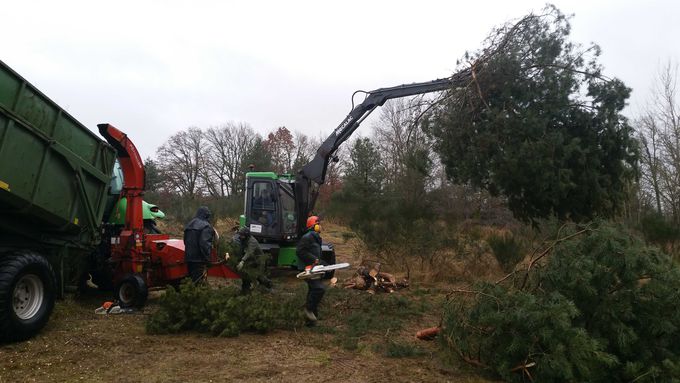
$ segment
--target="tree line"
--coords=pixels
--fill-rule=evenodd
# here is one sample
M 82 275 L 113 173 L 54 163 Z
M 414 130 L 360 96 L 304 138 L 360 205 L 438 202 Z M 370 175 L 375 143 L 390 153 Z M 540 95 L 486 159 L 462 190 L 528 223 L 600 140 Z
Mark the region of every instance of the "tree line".
M 261 171 L 272 171 L 279 174 L 292 173 L 310 159 L 313 153 L 310 137 L 298 132 L 292 133 L 285 126 L 279 127 L 264 137 L 255 131 L 247 122 L 229 122 L 218 126 L 202 129 L 195 127 L 190 127 L 173 135 L 157 149 L 156 157 L 146 159 L 147 174 L 147 189 L 155 190 L 193 199 L 205 197 L 225 197 L 242 195 L 245 184 L 245 173 L 252 170 Z
M 606 141 L 585 142 L 585 138 L 602 139 L 582 132 L 569 139 L 564 132 L 542 134 L 540 139 L 529 144 L 527 130 L 534 129 L 524 121 L 529 111 L 525 105 L 521 121 L 516 123 L 506 116 L 502 118 L 501 128 L 490 126 L 491 132 L 484 130 L 488 120 L 476 122 L 471 118 L 451 127 L 449 104 L 438 105 L 436 111 L 423 112 L 433 106 L 432 98 L 420 97 L 392 100 L 382 107 L 377 121 L 368 130 L 368 135 L 354 137 L 339 151 L 340 163 L 331 163 L 326 184 L 322 189 L 321 205 L 328 206 L 332 194 L 346 187 L 344 194 L 336 196 L 343 208 L 348 199 L 364 200 L 397 191 L 405 201 L 414 204 L 423 199 L 439 197 L 434 209 L 441 215 L 469 216 L 479 214 L 489 196 L 495 195 L 509 204 L 520 203 L 525 205 L 512 211 L 519 217 L 568 216 L 573 219 L 610 209 L 636 220 L 654 212 L 675 224 L 680 221 L 680 120 L 678 116 L 677 65 L 669 62 L 659 70 L 652 97 L 644 111 L 630 123 L 620 114 L 613 123 L 622 127 L 610 138 L 618 144 L 610 150 L 622 150 L 620 157 L 606 158 Z M 246 122 L 229 122 L 206 129 L 190 127 L 173 135 L 158 149 L 155 158 L 146 159 L 148 189 L 190 198 L 241 196 L 245 185 L 245 173 L 252 170 L 293 174 L 312 159 L 323 138 L 291 131 L 283 125 L 262 136 Z M 616 173 L 592 173 L 593 180 L 573 180 L 574 170 L 569 168 L 570 160 L 582 164 L 582 171 L 591 167 L 616 165 Z M 566 93 L 563 101 L 549 116 L 572 113 L 567 104 L 572 102 Z M 530 199 L 515 202 L 512 192 L 515 188 L 524 195 L 535 193 Z M 482 162 L 499 167 L 495 170 L 479 167 Z M 610 176 L 606 184 L 598 184 L 597 177 Z M 630 90 L 618 88 L 624 100 Z M 578 126 L 563 122 L 565 129 L 572 130 Z M 595 197 L 603 204 L 600 211 L 593 201 Z M 586 194 L 590 202 L 585 204 L 579 193 Z M 589 213 L 580 213 L 578 206 L 587 207 Z M 542 129 L 550 129 L 549 124 L 541 120 Z M 578 157 L 590 149 L 590 157 Z M 513 176 L 533 173 L 531 178 Z M 566 196 L 562 202 L 555 195 Z M 511 154 L 502 148 L 518 151 Z M 515 138 L 522 142 L 509 144 Z M 441 200 L 445 193 L 451 198 Z M 595 113 L 590 117 L 600 119 Z
M 621 80 L 605 76 L 598 61 L 600 50 L 596 45 L 584 47 L 568 42 L 568 19 L 560 15 L 550 23 L 520 25 L 492 31 L 481 50 L 464 55 L 457 70 L 472 72 L 471 83 L 435 96 L 421 96 L 390 101 L 380 109 L 379 119 L 368 129 L 369 133 L 352 139 L 338 152 L 341 162 L 331 164 L 319 201 L 322 208 L 360 226 L 372 220 L 360 214 L 377 214 L 376 202 L 395 208 L 411 221 L 426 217 L 431 221 L 484 215 L 486 207 L 503 205 L 518 219 L 528 222 L 550 217 L 576 221 L 616 216 L 638 221 L 651 213 L 676 224 L 680 221 L 680 127 L 676 87 L 677 67 L 669 64 L 660 71 L 648 108 L 631 122 L 622 113 L 631 91 Z M 281 126 L 262 136 L 246 122 L 230 122 L 209 128 L 190 127 L 171 136 L 146 163 L 148 189 L 185 198 L 237 197 L 243 194 L 247 170 L 294 173 L 312 158 L 325 137 L 311 137 Z M 390 216 L 392 227 L 400 218 Z M 500 208 L 494 214 L 505 214 Z

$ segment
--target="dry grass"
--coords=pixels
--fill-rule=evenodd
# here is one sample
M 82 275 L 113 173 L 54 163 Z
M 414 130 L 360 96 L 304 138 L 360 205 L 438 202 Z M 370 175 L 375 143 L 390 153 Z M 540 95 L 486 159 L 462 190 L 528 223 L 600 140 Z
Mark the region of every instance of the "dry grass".
M 160 292 L 155 292 L 143 312 L 136 314 L 106 316 L 96 315 L 93 311 L 108 297 L 102 294 L 68 298 L 58 303 L 52 318 L 42 333 L 27 342 L 0 345 L 0 382 L 119 382 L 211 382 L 234 381 L 259 382 L 316 382 L 320 381 L 349 382 L 487 382 L 466 366 L 446 367 L 439 358 L 436 342 L 415 342 L 414 335 L 417 330 L 438 324 L 441 309 L 433 305 L 430 311 L 406 323 L 397 331 L 371 335 L 360 340 L 361 347 L 351 351 L 342 347 L 337 334 L 329 333 L 343 325 L 344 315 L 330 293 L 322 309 L 326 331 L 303 328 L 292 331 L 276 331 L 265 335 L 245 334 L 235 338 L 215 338 L 193 333 L 163 336 L 149 335 L 144 332 L 145 318 L 154 309 Z M 325 222 L 323 238 L 334 244 L 339 261 L 357 265 L 360 260 L 368 256 L 358 239 L 350 234 L 347 228 Z M 431 283 L 435 288 L 417 284 L 405 291 L 396 293 L 405 296 L 441 300 L 447 289 L 447 283 Z M 402 347 L 391 352 L 408 354 L 409 347 L 419 350 L 411 356 L 397 358 L 389 357 L 376 346 L 390 342 Z M 280 272 L 275 281 L 279 290 L 285 290 L 288 284 L 299 283 L 290 273 Z M 172 233 L 183 226 L 164 222 L 163 229 Z M 341 279 L 354 273 L 351 269 L 337 273 Z
M 383 271 L 389 272 L 400 278 L 408 277 L 413 283 L 428 284 L 441 284 L 445 285 L 467 283 L 480 280 L 491 281 L 496 280 L 504 275 L 502 270 L 486 241 L 490 236 L 506 235 L 512 231 L 505 228 L 498 228 L 466 224 L 452 230 L 451 236 L 455 236 L 456 248 L 439 250 L 430 260 L 423 261 L 412 254 L 381 254 L 380 259 L 370 252 L 362 242 L 351 230 L 344 226 L 332 223 L 325 222 L 322 236 L 325 241 L 333 243 L 337 253 L 342 255 L 342 262 L 349 262 L 353 265 L 358 265 L 364 260 L 377 260 L 381 262 Z
M 404 358 L 389 358 L 367 346 L 350 352 L 337 344 L 337 338 L 331 334 L 305 328 L 294 331 L 278 331 L 265 335 L 244 334 L 236 338 L 214 338 L 192 333 L 167 336 L 147 335 L 144 331 L 144 322 L 148 313 L 154 309 L 154 297 L 143 313 L 112 316 L 94 315 L 94 309 L 107 297 L 97 295 L 75 299 L 71 297 L 59 303 L 50 323 L 41 334 L 29 341 L 1 346 L 0 351 L 0 382 L 71 382 L 76 381 L 99 382 L 210 382 L 233 381 L 264 382 L 315 382 L 327 380 L 341 382 L 381 382 L 386 380 L 397 382 L 483 382 L 467 369 L 459 370 L 442 367 L 434 342 L 417 343 L 423 354 Z M 414 343 L 413 334 L 426 324 L 411 323 L 399 332 L 376 337 L 373 341 L 378 343 L 388 338 L 403 344 Z M 334 317 L 332 301 L 323 309 L 330 327 L 339 319 Z M 426 320 L 429 327 L 435 316 Z

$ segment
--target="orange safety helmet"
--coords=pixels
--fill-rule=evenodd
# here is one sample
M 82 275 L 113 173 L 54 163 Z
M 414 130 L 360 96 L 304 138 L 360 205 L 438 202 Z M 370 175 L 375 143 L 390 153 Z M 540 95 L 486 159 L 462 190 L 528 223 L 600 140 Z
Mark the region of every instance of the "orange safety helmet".
M 320 220 L 318 216 L 311 216 L 307 218 L 306 226 L 307 230 L 312 229 L 317 232 L 320 232 L 320 226 L 319 224 Z

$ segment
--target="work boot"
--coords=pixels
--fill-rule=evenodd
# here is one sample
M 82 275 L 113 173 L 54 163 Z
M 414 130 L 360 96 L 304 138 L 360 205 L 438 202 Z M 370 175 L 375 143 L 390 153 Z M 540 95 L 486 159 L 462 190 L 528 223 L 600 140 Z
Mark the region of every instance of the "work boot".
M 266 290 L 267 292 L 271 293 L 273 289 L 273 284 L 271 280 L 267 278 L 262 276 L 263 277 L 258 277 L 258 281 L 262 287 L 263 286 Z
M 315 322 L 318 320 L 315 314 L 311 311 L 306 308 L 305 307 L 304 312 L 305 316 L 309 323 L 310 322 Z
M 241 284 L 241 293 L 242 295 L 246 295 L 250 294 L 252 286 L 252 284 L 249 280 L 245 279 L 242 279 Z
M 259 291 L 269 294 L 275 293 L 273 287 L 269 286 L 259 285 Z

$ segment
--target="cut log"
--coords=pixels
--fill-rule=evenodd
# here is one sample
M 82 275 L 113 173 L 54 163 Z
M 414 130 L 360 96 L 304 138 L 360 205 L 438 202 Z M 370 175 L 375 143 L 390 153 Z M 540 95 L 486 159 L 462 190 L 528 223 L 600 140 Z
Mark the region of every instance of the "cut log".
M 369 287 L 367 281 L 361 276 L 359 275 L 354 277 L 353 282 L 355 285 L 357 289 L 365 289 Z
M 382 292 L 391 293 L 398 289 L 408 287 L 408 281 L 397 282 L 397 278 L 392 274 L 379 271 L 379 267 L 370 267 L 362 265 L 357 268 L 355 275 L 345 280 L 344 285 L 345 288 L 351 288 L 365 290 L 372 294 Z
M 379 278 L 381 278 L 383 279 L 383 283 L 389 283 L 393 284 L 396 282 L 396 278 L 391 274 L 385 272 L 381 272 L 377 274 L 378 279 Z
M 417 339 L 424 340 L 428 340 L 426 341 L 432 340 L 440 333 L 441 329 L 440 327 L 433 327 L 425 329 L 424 329 L 417 332 L 416 335 Z

